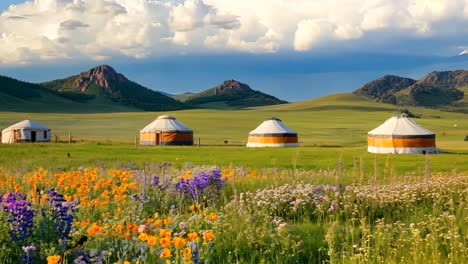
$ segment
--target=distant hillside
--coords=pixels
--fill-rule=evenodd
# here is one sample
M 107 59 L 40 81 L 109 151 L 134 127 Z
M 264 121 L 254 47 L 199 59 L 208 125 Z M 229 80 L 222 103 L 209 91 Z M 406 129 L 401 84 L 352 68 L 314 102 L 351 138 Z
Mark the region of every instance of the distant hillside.
M 412 79 L 391 75 L 387 75 L 375 80 L 370 82 L 361 87 L 352 93 L 356 95 L 362 96 L 379 101 L 390 103 L 394 103 L 390 97 L 401 90 L 406 88 L 412 85 L 418 81 Z
M 370 82 L 354 91 L 353 94 L 375 100 L 375 101 L 405 106 L 411 106 L 444 107 L 455 104 L 464 98 L 464 92 L 456 88 L 468 86 L 468 71 L 461 70 L 455 71 L 431 72 L 418 81 L 407 78 L 396 76 L 386 76 Z
M 464 70 L 456 70 L 454 71 L 445 71 L 439 72 L 435 71 L 428 74 L 418 81 L 418 83 L 423 84 L 431 84 L 448 86 L 457 87 L 468 86 L 468 71 Z
M 182 102 L 183 102 L 196 107 L 207 108 L 215 108 L 219 109 L 232 108 L 241 108 L 257 106 L 273 105 L 287 103 L 287 102 L 270 95 L 251 89 L 249 85 L 233 80 L 226 80 L 222 84 L 199 93 L 185 93 L 174 97 Z
M 116 112 L 139 111 L 139 109 L 117 105 L 104 98 L 101 100 L 93 99 L 88 103 L 82 103 L 68 99 L 56 92 L 45 88 L 39 85 L 21 81 L 8 77 L 0 76 L 0 111 L 23 112 L 45 113 L 46 112 L 82 112 Z
M 0 76 L 0 111 L 23 112 L 55 112 L 67 110 L 71 106 L 78 106 L 75 102 L 66 99 L 57 94 L 42 87 L 36 84 L 28 83 L 4 76 Z
M 111 67 L 107 65 L 101 65 L 75 76 L 72 76 L 64 79 L 56 80 L 40 84 L 40 85 L 58 93 L 64 97 L 74 101 L 90 103 L 96 98 L 104 97 L 116 104 L 125 106 L 138 108 L 147 111 L 177 110 L 186 108 L 185 105 L 170 97 L 149 89 L 129 80 L 123 75 L 117 72 Z

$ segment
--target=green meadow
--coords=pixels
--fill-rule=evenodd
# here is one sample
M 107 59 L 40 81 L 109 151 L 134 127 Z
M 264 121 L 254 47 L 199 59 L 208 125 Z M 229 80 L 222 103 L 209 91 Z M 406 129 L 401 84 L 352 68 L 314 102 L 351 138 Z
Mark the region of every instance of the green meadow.
M 0 113 L 0 128 L 27 119 L 34 119 L 47 125 L 52 129 L 53 143 L 43 144 L 1 145 L 0 166 L 30 167 L 39 165 L 47 167 L 62 167 L 66 168 L 104 163 L 112 166 L 118 162 L 169 162 L 180 165 L 189 162 L 199 165 L 246 166 L 258 168 L 269 167 L 311 169 L 335 169 L 341 160 L 343 169 L 352 170 L 362 167 L 365 173 L 374 174 L 376 159 L 378 170 L 391 165 L 393 174 L 414 173 L 425 170 L 425 157 L 421 155 L 375 155 L 367 153 L 367 132 L 374 128 L 399 111 L 399 107 L 374 102 L 349 94 L 336 94 L 313 100 L 288 104 L 242 110 L 188 110 L 172 112 L 131 112 L 109 113 L 22 113 L 4 112 Z M 430 168 L 435 171 L 468 171 L 468 141 L 463 141 L 468 132 L 468 115 L 463 113 L 447 112 L 422 108 L 407 108 L 414 114 L 421 116 L 414 121 L 437 133 L 437 145 L 445 154 L 430 156 Z M 171 114 L 194 130 L 195 147 L 152 147 L 135 145 L 139 130 L 162 114 Z M 300 148 L 272 149 L 253 149 L 244 147 L 249 133 L 265 119 L 272 116 L 278 117 L 299 134 Z M 71 133 L 73 144 L 68 144 L 68 134 Z

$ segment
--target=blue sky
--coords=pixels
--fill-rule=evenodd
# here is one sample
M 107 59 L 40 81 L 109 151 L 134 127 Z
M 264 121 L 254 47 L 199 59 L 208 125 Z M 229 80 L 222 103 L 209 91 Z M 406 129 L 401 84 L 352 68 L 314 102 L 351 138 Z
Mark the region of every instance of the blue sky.
M 366 82 L 385 74 L 397 74 L 417 78 L 429 71 L 467 68 L 466 60 L 452 59 L 460 53 L 468 53 L 468 0 L 331 0 L 326 2 L 317 0 L 280 0 L 172 0 L 153 1 L 141 0 L 50 0 L 20 1 L 0 1 L 0 74 L 34 82 L 63 77 L 80 72 L 98 64 L 109 64 L 133 80 L 154 89 L 172 93 L 203 90 L 223 82 L 224 79 L 238 79 L 249 84 L 253 88 L 293 101 L 314 97 L 333 92 L 349 91 Z
M 0 1 L 0 10 L 5 10 L 12 4 L 16 4 L 25 2 L 22 0 L 2 0 L 4 1 Z

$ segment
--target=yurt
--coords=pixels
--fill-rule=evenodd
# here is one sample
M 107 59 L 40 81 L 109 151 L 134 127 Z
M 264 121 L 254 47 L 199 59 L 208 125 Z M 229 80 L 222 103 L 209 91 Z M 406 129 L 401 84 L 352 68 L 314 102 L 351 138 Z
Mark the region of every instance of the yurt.
M 1 139 L 2 143 L 6 143 L 7 144 L 11 143 L 30 142 L 50 142 L 51 138 L 51 133 L 50 129 L 46 126 L 38 122 L 30 120 L 25 120 L 10 126 L 4 129 L 1 134 Z
M 162 115 L 145 127 L 140 131 L 140 144 L 143 145 L 193 145 L 193 130 L 189 128 L 172 116 L 168 115 Z
M 247 147 L 294 147 L 298 146 L 298 138 L 297 133 L 292 130 L 288 127 L 278 118 L 273 117 L 266 120 L 255 129 L 249 133 Z
M 380 154 L 389 153 L 402 154 L 425 153 L 437 153 L 438 151 L 435 145 L 435 133 L 428 130 L 415 123 L 405 113 L 400 115 L 396 115 L 388 119 L 381 125 L 368 133 L 368 151 L 372 153 L 382 153 Z

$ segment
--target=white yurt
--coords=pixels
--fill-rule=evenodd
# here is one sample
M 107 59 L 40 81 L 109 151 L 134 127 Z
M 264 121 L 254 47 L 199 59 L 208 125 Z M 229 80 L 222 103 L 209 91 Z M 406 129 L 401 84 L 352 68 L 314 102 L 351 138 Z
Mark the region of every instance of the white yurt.
M 193 130 L 189 128 L 175 118 L 175 117 L 168 115 L 162 115 L 142 129 L 140 132 L 140 144 L 143 145 L 193 145 Z
M 384 153 L 406 154 L 423 153 L 437 153 L 438 151 L 435 144 L 435 133 L 424 128 L 417 124 L 405 114 L 396 115 L 386 120 L 383 124 L 368 132 L 368 152 L 385 154 Z
M 50 142 L 51 138 L 51 130 L 46 126 L 38 122 L 31 120 L 25 120 L 10 126 L 2 130 L 1 137 L 1 142 L 7 144 L 11 143 L 34 142 Z
M 280 119 L 273 117 L 266 120 L 255 129 L 249 133 L 247 147 L 298 147 L 298 137 L 296 132 L 292 130 L 283 123 Z

